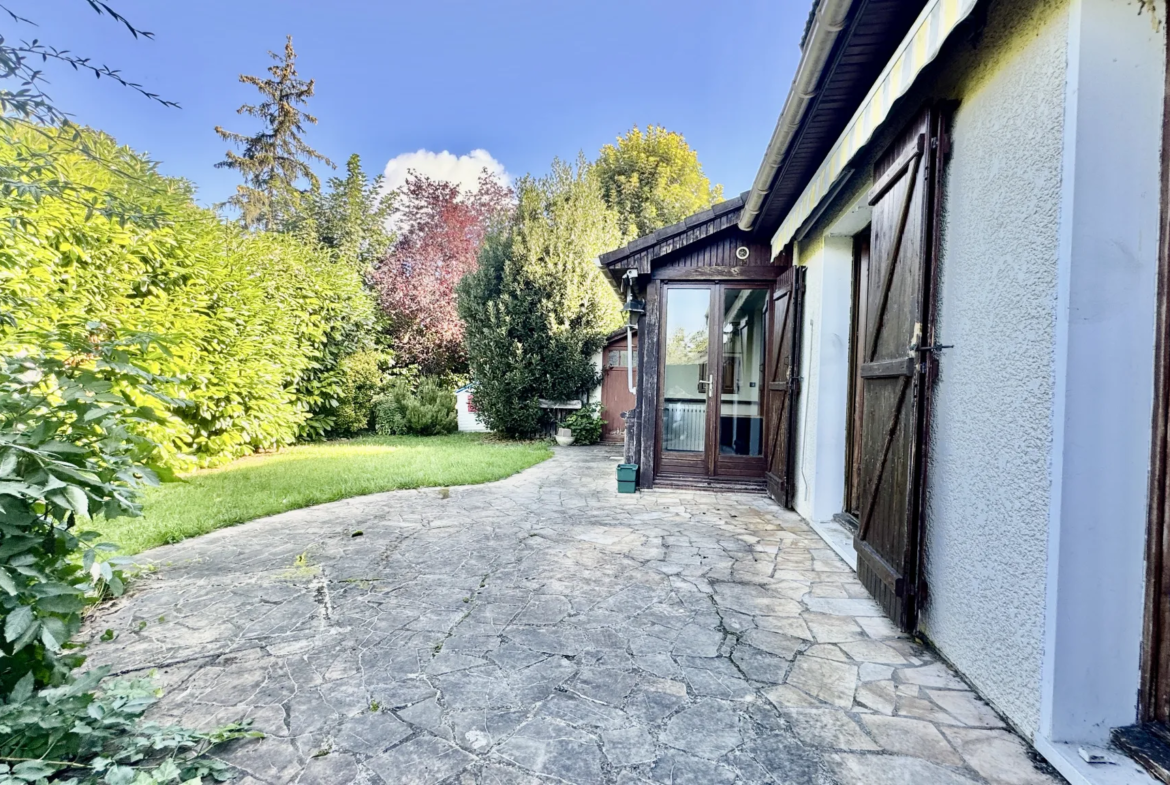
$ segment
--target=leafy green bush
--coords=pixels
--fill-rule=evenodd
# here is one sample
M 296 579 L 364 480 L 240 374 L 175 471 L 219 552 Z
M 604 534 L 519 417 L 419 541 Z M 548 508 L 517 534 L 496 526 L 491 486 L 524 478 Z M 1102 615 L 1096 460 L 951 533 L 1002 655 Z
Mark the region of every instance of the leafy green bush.
M 552 174 L 540 180 L 523 179 L 518 185 L 519 202 L 513 223 L 488 235 L 481 252 L 477 271 L 464 277 L 458 286 L 460 315 L 464 322 L 469 361 L 476 386 L 475 403 L 487 427 L 511 438 L 534 438 L 551 425 L 551 414 L 540 406 L 540 399 L 569 400 L 580 398 L 599 381 L 592 357 L 603 347 L 604 336 L 620 322 L 619 302 L 593 260 L 619 244 L 620 237 L 613 218 L 601 198 L 595 176 L 582 161 L 575 168 L 555 161 Z
M 341 390 L 332 428 L 332 432 L 343 435 L 352 435 L 365 432 L 370 429 L 376 401 L 384 386 L 380 353 L 368 349 L 349 355 L 340 362 Z
M 143 485 L 158 484 L 163 452 L 140 432 L 147 426 L 165 427 L 171 418 L 164 410 L 171 402 L 158 390 L 167 383 L 134 361 L 165 355 L 147 339 L 103 342 L 95 331 L 80 336 L 66 323 L 59 334 L 20 337 L 52 348 L 55 356 L 22 352 L 0 357 L 0 615 L 4 618 L 0 646 L 0 783 L 42 783 L 50 777 L 75 775 L 71 782 L 87 783 L 180 782 L 198 776 L 223 774 L 226 767 L 199 757 L 209 744 L 250 734 L 243 725 L 230 725 L 210 733 L 161 728 L 140 722 L 141 715 L 158 695 L 146 681 L 98 686 L 108 671 L 100 669 L 78 676 L 73 671 L 84 662 L 80 647 L 70 641 L 81 628 L 83 611 L 107 593 L 118 595 L 124 588 L 119 559 L 99 560 L 100 552 L 117 549 L 78 527 L 91 518 L 141 515 L 138 493 Z M 2 331 L 12 337 L 14 324 Z
M 591 403 L 567 416 L 560 425 L 571 430 L 576 445 L 592 445 L 600 442 L 604 423 L 600 416 L 601 406 L 597 403 Z
M 396 380 L 389 388 L 386 394 L 375 403 L 376 432 L 380 435 L 409 435 L 428 436 L 452 433 L 457 430 L 456 395 L 445 385 L 436 379 L 424 378 L 419 381 L 416 390 L 412 390 L 410 383 L 404 380 Z
M 159 689 L 148 679 L 102 681 L 110 668 L 104 666 L 68 680 L 63 686 L 34 690 L 30 673 L 9 693 L 0 710 L 0 758 L 14 763 L 0 762 L 0 783 L 15 785 L 64 781 L 69 785 L 138 785 L 200 782 L 203 776 L 223 782 L 233 774 L 228 764 L 204 754 L 214 746 L 233 739 L 261 736 L 243 724 L 230 724 L 206 732 L 142 721 L 143 713 L 158 701 Z
M 104 590 L 120 595 L 124 583 L 114 561 L 98 561 L 98 553 L 108 548 L 75 528 L 78 522 L 95 515 L 110 517 L 141 514 L 134 494 L 142 484 L 157 484 L 159 478 L 149 466 L 157 457 L 154 444 L 135 433 L 136 427 L 166 419 L 156 409 L 139 404 L 143 397 L 156 395 L 151 377 L 128 364 L 124 350 L 106 350 L 93 361 L 84 347 L 67 360 L 25 354 L 0 359 L 0 495 L 4 505 L 0 525 L 0 607 L 5 623 L 0 647 L 0 695 L 30 676 L 30 687 L 59 684 L 81 660 L 67 643 L 80 629 L 83 609 Z
M 331 428 L 344 376 L 336 369 L 342 359 L 367 347 L 375 308 L 357 269 L 324 249 L 287 235 L 248 233 L 195 205 L 190 184 L 160 175 L 152 163 L 96 131 L 82 131 L 90 153 L 82 155 L 69 140 L 18 125 L 0 127 L 0 171 L 31 148 L 53 158 L 82 191 L 65 195 L 52 188 L 53 176 L 37 169 L 27 173 L 28 182 L 0 199 L 0 290 L 12 296 L 3 305 L 24 328 L 48 330 L 61 323 L 99 322 L 110 336 L 143 333 L 160 336 L 169 350 L 150 357 L 147 369 L 170 380 L 161 386 L 177 419 L 142 432 L 162 446 L 165 463 L 178 467 L 189 453 L 201 464 L 217 464 L 241 455 L 292 443 L 299 436 L 323 434 Z M 112 206 L 155 220 L 90 220 Z M 5 353 L 39 348 L 7 339 L 0 349 Z

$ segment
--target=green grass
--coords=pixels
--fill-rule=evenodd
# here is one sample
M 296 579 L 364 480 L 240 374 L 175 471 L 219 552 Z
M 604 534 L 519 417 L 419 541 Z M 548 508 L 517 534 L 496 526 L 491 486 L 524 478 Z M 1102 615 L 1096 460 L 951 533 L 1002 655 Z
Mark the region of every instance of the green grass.
M 399 489 L 477 484 L 501 479 L 543 461 L 553 454 L 547 445 L 539 443 L 513 443 L 494 440 L 483 434 L 459 434 L 436 437 L 370 437 L 295 446 L 274 454 L 246 457 L 223 467 L 188 474 L 181 481 L 148 490 L 143 518 L 122 518 L 99 523 L 102 540 L 118 544 L 124 553 L 131 554 L 264 516 L 359 495 Z

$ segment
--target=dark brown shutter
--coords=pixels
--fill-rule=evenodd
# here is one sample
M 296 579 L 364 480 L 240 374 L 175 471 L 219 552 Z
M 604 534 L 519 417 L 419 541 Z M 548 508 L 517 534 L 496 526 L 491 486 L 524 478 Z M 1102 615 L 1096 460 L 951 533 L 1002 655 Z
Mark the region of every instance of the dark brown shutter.
M 777 279 L 770 307 L 772 337 L 771 341 L 772 353 L 768 379 L 768 439 L 766 445 L 766 480 L 769 495 L 783 507 L 792 508 L 793 472 L 795 459 L 794 428 L 797 397 L 799 393 L 799 363 L 801 316 L 805 268 L 790 268 Z
M 858 556 L 858 576 L 892 619 L 907 631 L 914 627 L 919 520 L 918 504 L 921 415 L 925 387 L 921 351 L 923 337 L 933 333 L 925 329 L 932 204 L 930 183 L 931 115 L 925 114 L 878 160 L 870 200 L 873 210 L 868 304 L 860 375 L 863 388 L 863 418 L 861 442 L 859 530 L 854 541 Z

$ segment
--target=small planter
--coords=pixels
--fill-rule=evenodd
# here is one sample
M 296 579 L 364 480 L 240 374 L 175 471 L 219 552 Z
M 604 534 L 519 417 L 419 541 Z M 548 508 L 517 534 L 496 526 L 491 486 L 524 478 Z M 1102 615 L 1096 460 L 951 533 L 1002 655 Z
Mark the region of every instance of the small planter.
M 631 494 L 637 492 L 636 481 L 638 466 L 635 464 L 619 464 L 617 469 L 618 493 Z
M 572 445 L 575 440 L 571 430 L 566 428 L 558 428 L 555 435 L 555 439 L 558 445 L 562 447 L 566 447 Z

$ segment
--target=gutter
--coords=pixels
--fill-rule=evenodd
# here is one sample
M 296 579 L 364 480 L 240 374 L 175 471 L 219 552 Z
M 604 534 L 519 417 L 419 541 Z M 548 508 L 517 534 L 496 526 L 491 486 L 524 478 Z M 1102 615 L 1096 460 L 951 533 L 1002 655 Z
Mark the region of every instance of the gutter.
M 748 194 L 738 225 L 743 231 L 751 231 L 768 195 L 774 186 L 775 179 L 809 107 L 817 95 L 824 69 L 854 7 L 862 4 L 866 0 L 820 0 L 813 25 L 809 31 L 798 70 L 779 119 L 752 187 Z

